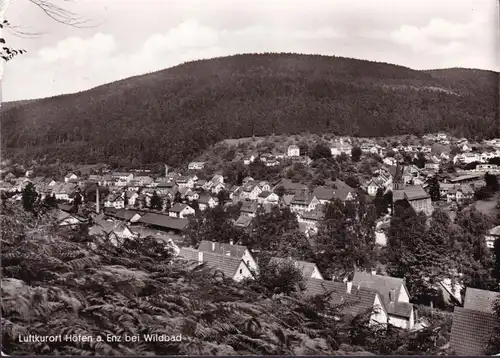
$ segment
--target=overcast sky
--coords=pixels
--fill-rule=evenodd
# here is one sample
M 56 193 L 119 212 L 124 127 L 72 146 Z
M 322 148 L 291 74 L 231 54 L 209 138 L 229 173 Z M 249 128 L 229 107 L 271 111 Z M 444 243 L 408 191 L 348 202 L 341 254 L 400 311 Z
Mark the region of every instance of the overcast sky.
M 6 35 L 8 43 L 13 47 L 26 49 L 28 53 L 16 58 L 4 67 L 3 101 L 43 97 L 80 91 L 102 84 L 124 78 L 170 67 L 186 61 L 249 52 L 294 52 L 344 56 L 398 64 L 417 69 L 460 67 L 500 70 L 500 52 L 498 0 L 77 0 L 64 6 L 97 25 L 90 28 L 72 28 L 55 22 L 27 0 L 14 0 L 5 14 L 10 23 L 22 26 L 23 31 L 44 33 L 33 38 L 22 38 Z M 63 5 L 65 0 L 52 0 Z

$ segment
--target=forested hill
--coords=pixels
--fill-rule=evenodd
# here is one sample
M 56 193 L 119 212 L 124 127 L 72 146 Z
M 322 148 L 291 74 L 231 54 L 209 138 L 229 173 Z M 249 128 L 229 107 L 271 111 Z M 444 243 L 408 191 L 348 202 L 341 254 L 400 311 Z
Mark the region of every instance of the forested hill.
M 7 106 L 1 112 L 1 134 L 3 155 L 10 157 L 46 158 L 51 161 L 76 162 L 106 161 L 111 158 L 146 163 L 162 161 L 174 165 L 186 162 L 209 145 L 223 139 L 272 134 L 294 134 L 302 132 L 331 132 L 342 135 L 375 136 L 443 131 L 470 137 L 490 137 L 498 134 L 498 73 L 486 71 L 461 69 L 418 71 L 395 65 L 337 57 L 291 54 L 246 54 L 187 63 L 168 69 L 111 83 L 84 92 L 31 101 L 15 106 Z

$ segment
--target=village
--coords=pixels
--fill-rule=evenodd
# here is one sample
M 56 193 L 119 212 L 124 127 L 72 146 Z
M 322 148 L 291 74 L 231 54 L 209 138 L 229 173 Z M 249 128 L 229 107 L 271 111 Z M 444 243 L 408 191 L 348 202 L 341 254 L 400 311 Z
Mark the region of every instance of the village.
M 344 161 L 362 161 L 366 158 L 376 158 L 378 163 L 371 176 L 361 175 L 357 176 L 358 186 L 337 178 L 318 186 L 309 186 L 299 181 L 285 178 L 272 182 L 248 176 L 241 179 L 241 185 L 230 184 L 220 172 L 209 176 L 205 172 L 207 163 L 201 160 L 190 162 L 185 169 L 172 169 L 165 165 L 163 174 L 144 170 L 124 171 L 104 169 L 99 173 L 80 175 L 70 172 L 63 178 L 40 177 L 29 169 L 20 178 L 2 170 L 2 200 L 20 202 L 27 185 L 34 189 L 41 201 L 53 201 L 57 207 L 57 224 L 62 227 L 75 228 L 85 224 L 90 225 L 89 234 L 104 235 L 117 245 L 122 238 L 138 240 L 154 237 L 172 246 L 179 258 L 205 263 L 237 281 L 250 278 L 259 271 L 258 254 L 237 242 L 226 243 L 202 240 L 197 248 L 188 246 L 184 237 L 192 218 L 216 207 L 239 206 L 239 216 L 232 221 L 234 226 L 247 231 L 253 230 L 252 223 L 260 212 L 270 212 L 273 207 L 287 208 L 296 215 L 300 230 L 308 237 L 314 237 L 323 220 L 325 205 L 335 200 L 345 203 L 355 200 L 362 193 L 372 200 L 390 195 L 392 202 L 405 200 L 416 212 L 431 216 L 435 208 L 445 209 L 452 218 L 458 207 L 484 202 L 495 210 L 498 188 L 487 191 L 500 173 L 500 139 L 479 143 L 469 142 L 466 138 L 456 139 L 442 133 L 424 136 L 419 143 L 393 142 L 389 147 L 376 140 L 361 140 L 354 138 L 335 138 L 328 142 L 331 158 Z M 412 303 L 404 279 L 385 275 L 374 269 L 368 272 L 358 271 L 340 281 L 326 279 L 315 263 L 293 260 L 307 281 L 305 291 L 313 296 L 328 291 L 337 292 L 333 299 L 341 302 L 346 297 L 361 297 L 360 303 L 348 309 L 354 313 L 373 307 L 373 322 L 387 323 L 405 330 L 420 330 L 427 324 Z M 458 355 L 482 354 L 482 340 L 477 335 L 490 335 L 494 323 L 492 302 L 496 292 L 456 286 L 446 280 L 441 283 L 442 294 L 455 305 L 450 345 Z M 258 161 L 266 167 L 276 167 L 297 164 L 306 167 L 313 166 L 315 161 L 296 144 L 291 144 L 278 153 L 264 152 L 246 153 L 239 159 L 245 167 Z M 386 234 L 390 227 L 391 207 L 378 218 L 374 229 L 376 246 L 387 246 Z M 487 247 L 493 249 L 495 240 L 500 238 L 500 226 L 494 226 L 485 237 Z M 273 257 L 276 262 L 287 258 Z M 470 334 L 470 330 L 477 330 L 476 336 Z M 436 147 L 449 149 L 436 151 Z

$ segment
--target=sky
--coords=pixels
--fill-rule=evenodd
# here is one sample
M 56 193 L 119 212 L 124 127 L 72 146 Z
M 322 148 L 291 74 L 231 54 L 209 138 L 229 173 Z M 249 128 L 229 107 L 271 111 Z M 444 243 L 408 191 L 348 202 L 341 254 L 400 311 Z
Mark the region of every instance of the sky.
M 8 45 L 28 51 L 5 65 L 2 81 L 3 101 L 38 98 L 76 92 L 121 79 L 167 68 L 188 61 L 242 53 L 271 52 L 289 52 L 343 56 L 397 64 L 416 69 L 428 69 L 458 67 L 475 68 L 500 71 L 499 0 L 50 0 L 86 20 L 86 26 L 77 28 L 58 23 L 50 18 L 32 2 L 45 0 L 12 0 L 4 17 L 20 31 L 34 34 L 30 36 L 16 36 L 11 32 L 4 34 Z

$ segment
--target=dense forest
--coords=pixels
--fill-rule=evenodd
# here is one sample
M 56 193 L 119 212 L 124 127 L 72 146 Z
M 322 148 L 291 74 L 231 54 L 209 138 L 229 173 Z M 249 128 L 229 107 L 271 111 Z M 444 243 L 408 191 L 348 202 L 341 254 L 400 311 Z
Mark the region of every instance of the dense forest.
M 119 81 L 74 94 L 4 105 L 1 110 L 1 135 L 3 155 L 19 161 L 34 159 L 56 162 L 91 163 L 115 160 L 141 163 L 164 162 L 176 166 L 189 161 L 208 146 L 223 139 L 275 134 L 295 134 L 305 132 L 361 136 L 376 136 L 443 131 L 471 138 L 482 138 L 500 135 L 498 116 L 498 73 L 480 70 L 454 69 L 418 71 L 396 65 L 329 56 L 289 54 L 246 54 L 187 63 L 165 70 Z

